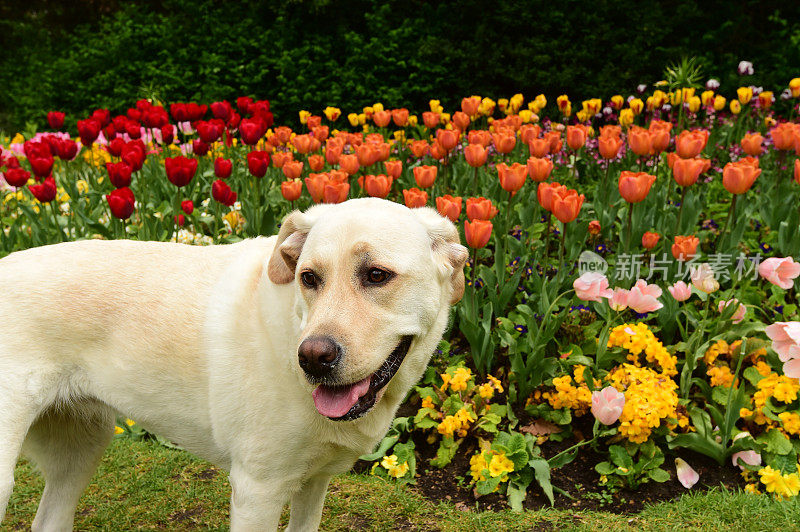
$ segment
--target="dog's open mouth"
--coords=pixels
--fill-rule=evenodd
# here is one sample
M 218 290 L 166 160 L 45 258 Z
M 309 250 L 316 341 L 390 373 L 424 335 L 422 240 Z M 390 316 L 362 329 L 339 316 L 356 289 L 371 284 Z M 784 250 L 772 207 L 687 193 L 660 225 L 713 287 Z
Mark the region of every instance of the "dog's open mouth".
M 348 385 L 338 386 L 319 385 L 312 393 L 313 400 L 317 409 L 320 414 L 336 421 L 346 421 L 359 418 L 371 409 L 377 401 L 378 392 L 389 383 L 401 365 L 410 347 L 413 336 L 404 336 L 401 341 L 376 372 L 362 380 Z

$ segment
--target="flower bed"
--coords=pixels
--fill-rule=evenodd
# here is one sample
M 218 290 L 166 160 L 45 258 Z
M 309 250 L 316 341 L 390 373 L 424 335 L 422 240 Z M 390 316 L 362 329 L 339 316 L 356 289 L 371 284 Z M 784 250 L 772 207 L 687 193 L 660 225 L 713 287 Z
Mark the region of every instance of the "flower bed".
M 432 205 L 458 225 L 471 249 L 466 293 L 454 312 L 453 323 L 426 374 L 370 461 L 368 472 L 395 482 L 416 483 L 434 467 L 452 471 L 452 480 L 475 497 L 503 498 L 516 510 L 542 493 L 552 504 L 567 492 L 558 475 L 589 457 L 596 499 L 619 500 L 619 494 L 677 480 L 688 489 L 704 475 L 722 479 L 737 471 L 746 490 L 787 498 L 798 495 L 800 435 L 800 334 L 795 287 L 800 249 L 800 126 L 795 119 L 800 79 L 792 80 L 778 103 L 770 92 L 743 86 L 730 101 L 712 90 L 696 91 L 691 73 L 677 69 L 664 87 L 638 97 L 585 100 L 576 113 L 567 95 L 550 105 L 542 95 L 526 104 L 520 94 L 509 99 L 463 98 L 460 110 L 447 114 L 435 99 L 421 116 L 377 104 L 346 116 L 331 106 L 318 115 L 300 111 L 303 132 L 274 126 L 268 101 L 241 97 L 235 102 L 161 104 L 142 100 L 119 116 L 102 109 L 75 123 L 80 141 L 63 132 L 66 117 L 54 111 L 48 116 L 51 132 L 18 134 L 3 141 L 2 253 L 75 238 L 127 238 L 169 240 L 202 245 L 273 233 L 290 209 L 366 195 L 392 199 L 413 208 Z M 119 433 L 141 438 L 135 424 L 121 423 Z M 727 474 L 710 475 L 708 461 Z

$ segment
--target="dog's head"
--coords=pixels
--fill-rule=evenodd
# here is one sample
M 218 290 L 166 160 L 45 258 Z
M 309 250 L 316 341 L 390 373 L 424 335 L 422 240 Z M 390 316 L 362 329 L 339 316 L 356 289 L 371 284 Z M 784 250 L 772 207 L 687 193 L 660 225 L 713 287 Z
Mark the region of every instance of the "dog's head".
M 449 306 L 460 300 L 464 290 L 463 268 L 468 255 L 453 224 L 430 208 L 410 209 L 397 203 L 371 198 L 352 200 L 341 204 L 316 206 L 303 213 L 295 211 L 284 220 L 268 268 L 269 279 L 276 284 L 297 283 L 296 311 L 301 321 L 296 367 L 315 388 L 312 393 L 319 414 L 335 420 L 352 420 L 364 415 L 387 393 L 401 397 L 420 376 L 445 327 Z

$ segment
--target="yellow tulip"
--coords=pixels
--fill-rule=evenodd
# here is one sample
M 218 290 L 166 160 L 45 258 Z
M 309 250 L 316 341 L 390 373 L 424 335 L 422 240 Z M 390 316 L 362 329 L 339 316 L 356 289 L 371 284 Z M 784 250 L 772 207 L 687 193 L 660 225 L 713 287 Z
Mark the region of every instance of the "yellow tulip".
M 634 117 L 634 113 L 631 108 L 621 109 L 619 117 L 619 122 L 620 126 L 625 127 L 629 126 L 633 123 Z
M 682 99 L 682 101 L 687 102 L 693 97 L 695 96 L 695 89 L 693 88 L 686 87 L 681 89 Z
M 667 94 L 660 90 L 654 90 L 653 97 L 655 101 L 655 107 L 658 108 L 662 107 L 667 100 Z
M 350 124 L 354 127 L 358 125 L 359 123 L 359 115 L 356 113 L 349 113 L 347 117 Z
M 311 115 L 312 114 L 308 111 L 303 110 L 299 111 L 299 117 L 301 124 L 306 124 L 308 119 Z
M 618 110 L 622 108 L 624 104 L 624 98 L 620 95 L 615 95 L 611 97 L 611 99 L 612 107 Z
M 535 100 L 540 109 L 544 108 L 547 104 L 547 99 L 545 95 L 544 94 L 540 94 L 536 96 Z
M 479 107 L 479 113 L 488 116 L 493 114 L 495 106 L 495 101 L 490 98 L 487 97 L 483 98 Z
M 374 113 L 379 112 L 384 110 L 384 107 L 382 103 L 376 103 L 372 105 L 373 111 Z
M 676 106 L 682 103 L 682 95 L 681 91 L 677 91 L 673 92 L 669 92 L 669 99 L 670 103 L 674 106 Z
M 688 101 L 689 107 L 690 112 L 695 113 L 698 111 L 701 106 L 701 102 L 702 103 L 700 98 L 696 96 L 691 96 Z
M 646 107 L 648 111 L 653 111 L 655 108 L 656 103 L 656 99 L 652 96 L 648 96 L 645 102 Z
M 576 116 L 579 122 L 584 122 L 588 121 L 591 115 L 585 111 L 581 110 L 576 113 Z
M 746 104 L 750 102 L 753 96 L 753 90 L 749 87 L 739 87 L 737 90 L 737 96 L 739 101 L 742 105 Z
M 702 105 L 707 106 L 709 106 L 713 105 L 714 98 L 715 96 L 714 91 L 709 90 L 705 90 L 701 95 L 701 99 Z
M 571 104 L 567 95 L 562 95 L 557 98 L 557 104 L 559 109 L 563 115 L 567 117 L 571 115 L 572 111 Z
M 408 122 L 410 126 L 414 127 L 418 125 L 418 119 L 417 115 L 413 115 L 409 116 Z
M 450 122 L 451 116 L 449 113 L 440 113 L 440 117 L 441 121 L 443 124 L 447 124 Z
M 519 111 L 519 115 L 523 122 L 524 123 L 529 123 L 531 120 L 534 113 L 530 109 L 527 109 Z
M 332 122 L 337 120 L 341 114 L 341 110 L 338 108 L 329 106 L 324 109 L 323 112 L 327 119 Z
M 791 93 L 793 97 L 800 97 L 800 77 L 796 78 L 794 78 L 789 82 L 789 86 Z
M 726 105 L 726 98 L 720 95 L 717 95 L 714 100 L 714 108 L 716 111 L 720 111 L 724 109 Z
M 440 103 L 440 100 L 431 99 L 429 102 L 430 111 L 435 113 L 440 112 L 437 110 L 441 107 Z
M 734 100 L 730 102 L 730 108 L 731 112 L 735 115 L 738 115 L 741 111 L 741 105 L 738 100 Z
M 629 103 L 629 107 L 634 114 L 637 115 L 641 113 L 644 107 L 642 100 L 638 98 L 633 98 Z

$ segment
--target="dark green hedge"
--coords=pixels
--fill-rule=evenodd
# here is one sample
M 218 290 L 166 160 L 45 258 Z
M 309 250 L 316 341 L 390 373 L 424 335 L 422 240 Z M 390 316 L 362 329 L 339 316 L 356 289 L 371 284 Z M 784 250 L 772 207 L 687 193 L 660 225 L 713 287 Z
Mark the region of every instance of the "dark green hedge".
M 41 125 L 48 110 L 59 109 L 69 113 L 72 126 L 79 115 L 99 106 L 122 112 L 139 96 L 156 94 L 169 101 L 231 99 L 243 94 L 271 99 L 278 122 L 295 123 L 299 108 L 318 112 L 327 105 L 338 105 L 347 113 L 377 101 L 422 110 L 431 98 L 441 99 L 447 108 L 469 94 L 508 96 L 520 91 L 528 97 L 543 91 L 550 99 L 567 92 L 574 100 L 631 93 L 637 84 L 660 80 L 665 65 L 684 56 L 697 56 L 706 67 L 706 73 L 723 81 L 723 91 L 731 92 L 744 81 L 779 91 L 800 72 L 800 3 L 772 0 L 638 2 L 631 0 L 538 2 L 374 0 L 298 2 L 144 1 L 76 0 L 65 5 L 36 0 L 0 10 L 0 43 L 4 51 L 0 60 L 0 128 L 13 131 L 31 120 Z M 741 58 L 754 62 L 756 73 L 749 80 L 738 79 L 735 68 Z

